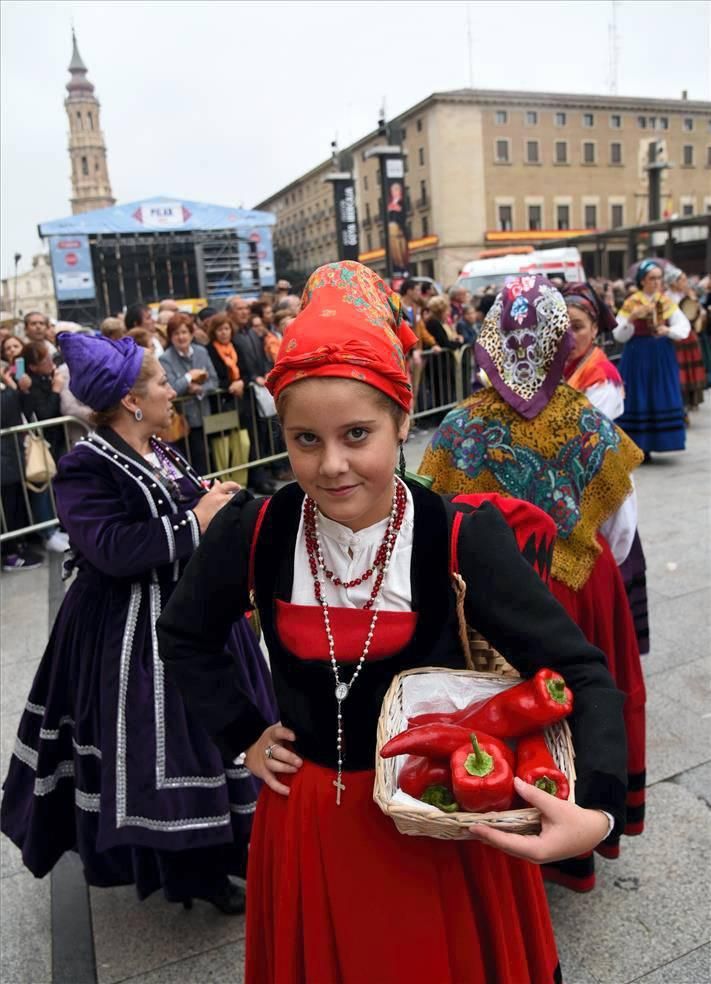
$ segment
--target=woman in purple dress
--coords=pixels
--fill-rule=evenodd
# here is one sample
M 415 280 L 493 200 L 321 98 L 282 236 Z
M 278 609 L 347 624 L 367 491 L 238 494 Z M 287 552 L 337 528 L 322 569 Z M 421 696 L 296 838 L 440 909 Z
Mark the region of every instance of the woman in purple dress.
M 69 536 L 77 575 L 62 604 L 29 695 L 4 788 L 0 817 L 1 830 L 21 849 L 24 863 L 38 878 L 47 874 L 67 849 L 79 851 L 88 884 L 99 886 L 135 884 L 140 899 L 162 888 L 168 900 L 190 905 L 193 898 L 206 899 L 228 915 L 244 911 L 244 892 L 228 876 L 243 875 L 258 784 L 244 768 L 224 764 L 218 749 L 188 712 L 178 691 L 166 677 L 158 655 L 155 625 L 187 562 L 214 516 L 239 490 L 234 483 L 216 483 L 208 492 L 186 460 L 151 434 L 169 425 L 175 395 L 158 360 L 132 340 L 62 334 L 59 341 L 70 370 L 72 393 L 95 411 L 97 429 L 61 459 L 55 486 L 58 513 Z M 250 691 L 265 717 L 276 720 L 270 678 L 253 632 L 243 618 L 232 626 L 227 646 L 233 658 L 235 679 Z

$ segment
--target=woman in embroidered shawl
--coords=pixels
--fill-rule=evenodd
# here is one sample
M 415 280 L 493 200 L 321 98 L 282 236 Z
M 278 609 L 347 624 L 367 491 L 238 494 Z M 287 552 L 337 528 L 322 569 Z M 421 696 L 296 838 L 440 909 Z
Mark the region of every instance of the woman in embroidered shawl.
M 516 512 L 529 516 L 531 537 L 494 502 L 479 503 L 459 518 L 456 562 L 467 586 L 467 617 L 527 677 L 543 664 L 556 666 L 576 692 L 572 726 L 577 745 L 576 807 L 520 783 L 519 793 L 544 811 L 542 834 L 529 837 L 474 827 L 471 841 L 451 842 L 402 835 L 373 801 L 376 734 L 383 698 L 397 673 L 418 666 L 463 666 L 450 573 L 452 503 L 395 471 L 413 403 L 405 356 L 417 339 L 400 317 L 399 300 L 374 272 L 352 261 L 321 266 L 308 280 L 300 313 L 288 328 L 267 385 L 275 396 L 296 481 L 279 490 L 265 505 L 240 493 L 222 512 L 201 544 L 157 625 L 166 667 L 228 758 L 243 754 L 246 766 L 263 780 L 250 849 L 245 980 L 252 984 L 406 984 L 553 984 L 560 976 L 540 871 L 525 860 L 569 856 L 615 833 L 624 796 L 624 738 L 620 693 L 614 687 L 602 657 L 551 596 L 531 564 L 546 563 L 553 523 L 539 510 L 509 499 Z M 251 605 L 257 605 L 270 658 L 281 723 L 270 728 L 238 685 L 222 653 L 228 622 Z M 536 544 L 530 565 L 519 544 Z
M 491 384 L 462 403 L 443 420 L 426 452 L 419 472 L 434 479 L 433 490 L 448 493 L 496 492 L 524 499 L 544 510 L 556 522 L 557 534 L 553 550 L 551 589 L 592 643 L 604 651 L 617 686 L 626 694 L 625 715 L 628 743 L 629 794 L 626 833 L 641 833 L 643 823 L 645 740 L 644 710 L 645 693 L 638 646 L 628 602 L 617 563 L 626 558 L 636 530 L 636 501 L 630 475 L 643 457 L 632 441 L 586 398 L 563 381 L 563 374 L 573 343 L 566 304 L 559 292 L 541 276 L 524 276 L 513 281 L 501 291 L 485 320 L 476 345 L 477 361 Z M 581 892 L 594 887 L 593 855 L 546 868 L 546 876 Z M 617 843 L 598 848 L 607 856 L 617 856 Z
M 674 344 L 679 368 L 679 376 L 684 404 L 687 411 L 697 410 L 704 399 L 704 391 L 707 387 L 708 381 L 700 340 L 700 334 L 703 327 L 703 315 L 700 303 L 690 288 L 686 274 L 681 269 L 669 264 L 664 271 L 664 281 L 667 295 L 689 322 L 691 330 L 686 338 L 675 340 Z
M 612 331 L 616 325 L 615 316 L 607 305 L 587 283 L 566 283 L 560 288 L 567 305 L 574 345 L 564 367 L 564 376 L 568 385 L 584 393 L 593 405 L 613 421 L 624 412 L 624 387 L 618 370 L 607 358 L 596 342 L 599 331 Z M 628 596 L 641 656 L 650 650 L 648 607 L 646 581 L 646 562 L 640 538 L 636 531 L 627 556 L 623 557 L 618 550 L 615 554 Z
M 103 337 L 63 334 L 59 338 L 75 397 L 96 411 L 98 429 L 62 458 L 54 487 L 58 513 L 72 545 L 71 564 L 78 572 L 63 601 L 29 694 L 4 788 L 0 828 L 21 849 L 23 861 L 36 877 L 44 877 L 68 849 L 79 852 L 88 884 L 100 887 L 135 884 L 140 899 L 162 888 L 168 900 L 190 905 L 193 898 L 204 898 L 229 915 L 244 911 L 244 891 L 227 876 L 244 874 L 247 847 L 258 786 L 244 769 L 226 768 L 203 727 L 190 715 L 158 656 L 155 624 L 187 561 L 217 513 L 239 487 L 231 483 L 216 483 L 209 492 L 185 459 L 151 435 L 169 425 L 175 393 L 156 357 L 129 338 L 112 341 Z M 270 679 L 253 632 L 243 619 L 236 619 L 224 641 L 232 670 L 268 718 L 273 712 Z
M 619 368 L 625 385 L 625 409 L 618 423 L 645 454 L 645 461 L 651 461 L 651 452 L 677 451 L 685 448 L 685 414 L 679 379 L 679 370 L 673 341 L 687 338 L 690 331 L 689 321 L 673 300 L 662 291 L 663 272 L 661 266 L 652 259 L 645 259 L 638 265 L 635 275 L 637 290 L 627 297 L 617 315 L 617 327 L 613 330 L 614 339 L 626 344 Z

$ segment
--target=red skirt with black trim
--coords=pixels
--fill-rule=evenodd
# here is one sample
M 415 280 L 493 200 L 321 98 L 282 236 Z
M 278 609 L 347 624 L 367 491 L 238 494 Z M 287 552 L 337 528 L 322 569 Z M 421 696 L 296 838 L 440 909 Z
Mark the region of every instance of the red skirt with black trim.
M 540 868 L 474 842 L 450 842 L 402 835 L 373 802 L 374 771 L 345 772 L 341 806 L 336 806 L 335 771 L 306 761 L 296 775 L 279 778 L 291 787 L 287 798 L 263 787 L 258 802 L 249 850 L 246 961 L 246 984 L 469 984 L 552 984 L 560 979 L 555 943 Z M 320 609 L 277 603 L 277 627 L 282 642 L 306 658 L 328 659 L 328 646 L 323 644 Z M 413 631 L 413 614 L 384 612 L 370 657 L 382 657 L 381 647 Z M 357 653 L 367 632 L 371 613 L 361 610 L 330 608 L 333 633 L 342 641 L 359 626 Z
M 374 771 L 346 772 L 341 807 L 335 805 L 334 771 L 306 762 L 292 780 L 290 797 L 283 797 L 266 788 L 260 794 L 249 851 L 246 974 L 246 984 L 419 984 L 521 984 L 556 981 L 558 961 L 540 868 L 474 842 L 448 842 L 402 835 L 373 802 Z
M 626 835 L 642 834 L 644 826 L 646 767 L 646 732 L 645 709 L 646 695 L 638 643 L 628 598 L 620 573 L 609 546 L 602 536 L 597 537 L 602 550 L 585 585 L 577 592 L 556 579 L 551 579 L 551 590 L 590 642 L 605 653 L 609 669 L 617 686 L 626 696 L 624 714 L 628 751 L 628 782 Z M 544 877 L 578 891 L 590 891 L 595 885 L 594 860 L 592 854 L 544 867 Z M 595 850 L 605 857 L 614 858 L 619 855 L 619 842 L 612 844 L 602 844 Z
M 694 408 L 704 401 L 704 390 L 707 385 L 707 375 L 700 342 L 696 333 L 693 329 L 686 339 L 674 341 L 677 360 L 679 367 L 680 384 L 684 403 L 686 408 Z

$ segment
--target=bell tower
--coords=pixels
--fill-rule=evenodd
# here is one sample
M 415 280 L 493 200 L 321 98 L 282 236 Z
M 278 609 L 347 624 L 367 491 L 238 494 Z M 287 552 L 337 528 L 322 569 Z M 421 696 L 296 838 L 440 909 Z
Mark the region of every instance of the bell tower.
M 71 201 L 72 213 L 76 214 L 115 205 L 109 178 L 105 143 L 100 127 L 100 104 L 94 92 L 94 87 L 87 78 L 87 69 L 79 53 L 75 34 L 72 30 L 73 49 L 69 70 L 71 78 L 66 87 L 69 94 L 64 101 L 69 121 L 69 149 L 71 164 L 72 197 Z

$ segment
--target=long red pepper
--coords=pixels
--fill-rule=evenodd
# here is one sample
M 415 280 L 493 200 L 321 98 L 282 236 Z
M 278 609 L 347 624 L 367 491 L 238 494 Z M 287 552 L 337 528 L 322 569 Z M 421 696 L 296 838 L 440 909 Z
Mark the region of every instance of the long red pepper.
M 408 729 L 393 738 L 384 745 L 380 752 L 381 757 L 388 758 L 404 754 L 422 756 L 432 759 L 447 759 L 456 749 L 470 741 L 471 729 L 448 723 L 438 723 Z M 499 753 L 513 769 L 513 752 L 502 742 L 496 741 Z
M 473 710 L 466 709 L 439 717 L 440 722 L 476 730 L 480 729 L 499 738 L 517 737 L 539 731 L 568 716 L 573 710 L 573 696 L 560 673 L 545 668 L 538 671 L 533 677 L 503 691 L 484 703 L 478 702 Z M 409 720 L 410 727 L 424 727 L 423 718 L 430 715 L 423 715 Z
M 569 783 L 565 773 L 557 767 L 543 735 L 538 733 L 520 738 L 516 750 L 516 767 L 515 774 L 524 781 L 541 789 L 562 800 L 567 800 L 569 795 Z
M 469 742 L 458 749 L 452 754 L 451 760 L 452 780 L 454 796 L 461 809 L 472 812 L 483 812 L 505 810 L 510 806 L 513 798 L 513 773 L 508 761 L 500 752 L 501 743 L 491 736 L 479 732 L 470 734 Z

